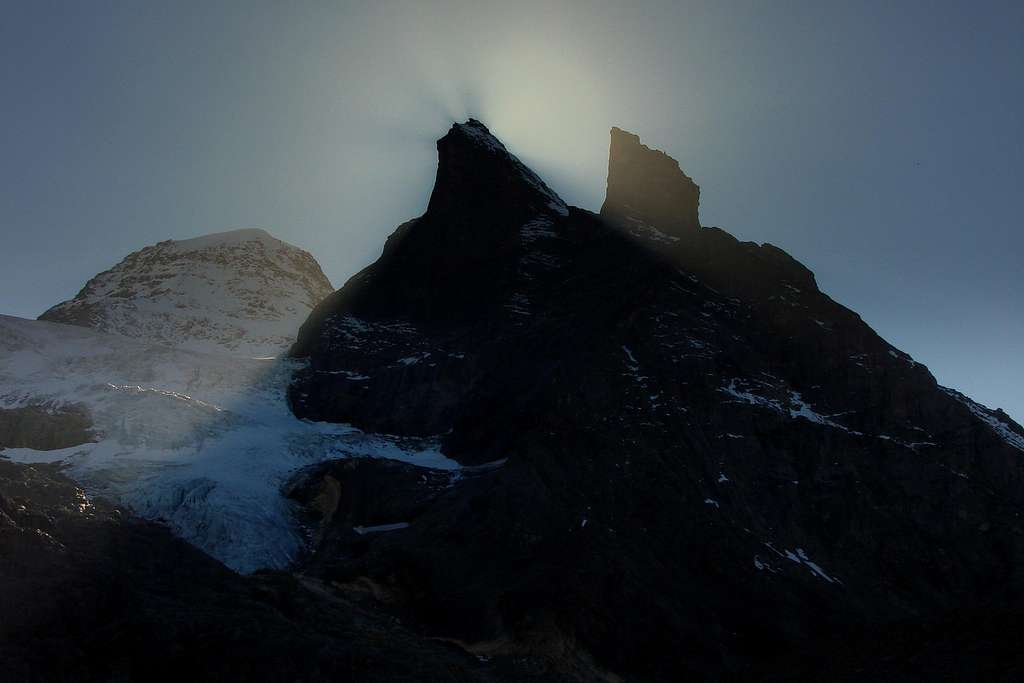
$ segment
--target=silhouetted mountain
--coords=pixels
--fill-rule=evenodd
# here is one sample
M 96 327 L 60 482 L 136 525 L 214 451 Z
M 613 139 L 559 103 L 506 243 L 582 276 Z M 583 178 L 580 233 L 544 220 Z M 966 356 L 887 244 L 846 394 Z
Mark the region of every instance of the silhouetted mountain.
M 378 260 L 312 309 L 287 359 L 237 358 L 275 352 L 295 333 L 287 328 L 329 288 L 312 257 L 254 230 L 147 247 L 91 281 L 79 296 L 43 316 L 95 329 L 0 316 L 0 680 L 582 681 L 1015 679 L 1023 676 L 1024 574 L 1024 428 L 936 381 L 928 371 L 818 289 L 813 273 L 776 246 L 750 243 L 699 223 L 699 189 L 672 158 L 613 128 L 606 200 L 599 215 L 567 205 L 478 122 L 470 119 L 440 139 L 437 180 L 425 214 L 398 227 Z M 199 549 L 246 573 L 237 575 Z
M 290 388 L 295 414 L 400 435 L 441 437 L 446 454 L 467 465 L 497 463 L 436 491 L 410 492 L 408 483 L 374 484 L 374 506 L 402 518 L 346 513 L 343 524 L 391 527 L 364 535 L 326 533 L 308 571 L 338 586 L 370 581 L 381 600 L 421 621 L 429 631 L 484 654 L 534 653 L 577 667 L 595 666 L 636 681 L 749 674 L 796 651 L 814 652 L 818 642 L 864 642 L 870 629 L 922 629 L 964 609 L 1019 605 L 1024 576 L 1024 527 L 1021 522 L 1024 431 L 1005 415 L 939 386 L 926 368 L 886 342 L 856 315 L 818 290 L 813 273 L 776 246 L 741 242 L 723 230 L 698 226 L 698 188 L 668 155 L 644 147 L 636 136 L 613 128 L 607 199 L 600 215 L 566 205 L 478 122 L 470 119 L 440 139 L 437 181 L 425 214 L 398 227 L 378 260 L 321 303 L 303 326 L 291 353 L 309 361 Z M 321 469 L 304 481 L 304 491 L 323 489 L 311 514 L 328 519 L 339 509 L 338 478 Z M 424 477 L 422 487 L 434 487 L 441 473 Z M 405 508 L 379 498 L 419 502 Z

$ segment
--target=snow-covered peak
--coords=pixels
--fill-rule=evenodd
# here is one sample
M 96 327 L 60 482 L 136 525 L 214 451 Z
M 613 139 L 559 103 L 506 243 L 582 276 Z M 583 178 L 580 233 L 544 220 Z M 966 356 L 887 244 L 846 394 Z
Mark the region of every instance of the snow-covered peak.
M 333 290 L 312 255 L 257 228 L 246 228 L 177 241 L 167 240 L 130 254 L 117 265 L 91 279 L 76 297 L 51 308 L 40 319 L 83 326 L 146 341 L 195 350 L 257 357 L 279 355 L 291 345 L 300 325 L 319 301 Z

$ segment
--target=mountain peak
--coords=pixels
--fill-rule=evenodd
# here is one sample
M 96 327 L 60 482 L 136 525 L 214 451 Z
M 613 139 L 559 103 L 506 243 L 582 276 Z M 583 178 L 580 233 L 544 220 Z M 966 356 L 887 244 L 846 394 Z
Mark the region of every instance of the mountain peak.
M 320 300 L 333 290 L 313 256 L 256 228 L 246 228 L 181 240 L 166 240 L 132 253 L 112 268 L 91 278 L 74 298 L 54 306 L 40 316 L 41 320 L 83 326 L 159 344 L 201 351 L 227 352 L 244 356 L 267 356 L 279 354 L 293 342 L 296 327 Z
M 674 237 L 682 237 L 694 233 L 700 226 L 698 212 L 700 188 L 681 169 L 677 161 L 663 152 L 643 145 L 639 136 L 613 126 L 611 132 L 606 200 L 601 210 L 601 215 L 615 222 L 640 223 L 646 224 Z
M 453 124 L 447 134 L 437 141 L 438 157 L 438 171 L 428 211 L 447 210 L 460 206 L 482 205 L 491 210 L 496 207 L 509 206 L 567 215 L 569 210 L 563 200 L 533 172 L 516 157 L 510 153 L 497 137 L 479 120 L 471 118 L 465 122 Z
M 556 234 L 565 223 L 570 209 L 539 177 L 510 152 L 479 120 L 471 119 L 454 125 L 437 141 L 438 159 L 435 183 L 425 213 L 401 225 L 386 241 L 381 258 L 350 281 L 346 297 L 333 297 L 315 313 L 303 328 L 313 330 L 329 307 L 343 306 L 354 314 L 397 315 L 438 325 L 439 321 L 479 317 L 484 310 L 506 310 L 501 306 L 520 274 L 520 260 L 536 233 Z M 305 354 L 311 336 L 300 333 L 294 353 Z
M 290 406 L 300 418 L 407 437 L 441 437 L 441 451 L 474 472 L 411 515 L 393 512 L 370 522 L 327 512 L 338 533 L 318 548 L 321 577 L 358 576 L 400 583 L 418 614 L 439 615 L 435 627 L 475 642 L 537 633 L 538 613 L 559 624 L 548 640 L 570 634 L 590 656 L 623 678 L 643 680 L 721 679 L 773 667 L 778 652 L 815 642 L 827 622 L 832 637 L 980 605 L 1009 603 L 1022 587 L 1002 580 L 1024 560 L 1016 511 L 1022 498 L 1024 433 L 993 411 L 938 386 L 927 369 L 880 338 L 861 318 L 817 289 L 812 273 L 778 247 L 740 241 L 722 229 L 698 227 L 699 189 L 671 157 L 642 145 L 638 136 L 613 128 L 605 217 L 575 209 L 565 218 L 533 208 L 539 196 L 496 144 L 477 144 L 485 128 L 467 121 L 442 138 L 438 185 L 428 213 L 395 232 L 394 247 L 316 309 L 292 352 L 305 359 L 289 388 Z M 355 524 L 389 524 L 414 521 L 386 539 L 360 538 L 345 546 Z M 321 471 L 308 499 L 337 490 L 337 479 Z M 408 488 L 377 489 L 375 500 L 405 502 Z M 769 633 L 760 615 L 786 611 L 785 626 Z M 692 657 L 672 649 L 685 640 Z
M 278 244 L 291 246 L 278 239 L 262 228 L 241 228 L 232 230 L 202 235 L 197 237 L 178 240 L 169 240 L 179 251 L 189 251 L 220 247 L 229 247 L 250 242 L 259 242 L 267 244 Z
M 463 138 L 474 144 L 499 153 L 508 154 L 507 150 L 498 138 L 480 121 L 474 118 L 470 118 L 462 123 L 454 123 L 450 129 L 448 135 Z
M 261 240 L 272 239 L 276 239 L 269 232 L 262 228 L 254 227 L 246 227 L 205 234 L 195 238 L 188 238 L 192 240 L 204 239 L 210 241 L 227 242 Z M 179 240 L 182 241 L 190 241 L 188 240 Z

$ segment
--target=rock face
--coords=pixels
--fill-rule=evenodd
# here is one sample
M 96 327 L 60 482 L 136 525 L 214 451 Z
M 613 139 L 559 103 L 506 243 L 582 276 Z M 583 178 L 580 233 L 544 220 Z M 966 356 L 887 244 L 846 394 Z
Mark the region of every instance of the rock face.
M 699 201 L 699 187 L 680 168 L 678 162 L 664 153 L 641 144 L 640 137 L 613 126 L 611 133 L 607 194 L 601 210 L 602 217 L 632 227 L 651 229 L 654 225 L 669 239 L 690 236 L 700 228 L 698 213 Z
M 295 331 L 316 304 L 333 290 L 313 256 L 258 229 L 244 229 L 180 241 L 167 240 L 133 253 L 112 268 L 90 279 L 76 297 L 57 305 L 40 316 L 41 320 L 84 326 L 145 341 L 206 352 L 226 352 L 236 355 L 261 357 L 277 355 L 293 343 Z
M 613 130 L 608 197 L 600 216 L 565 205 L 476 121 L 454 126 L 439 142 L 438 180 L 425 215 L 398 227 L 378 260 L 321 303 L 303 326 L 291 353 L 308 361 L 289 389 L 296 415 L 410 436 L 440 435 L 445 453 L 465 464 L 504 462 L 478 477 L 462 480 L 408 513 L 407 527 L 323 546 L 309 571 L 327 582 L 370 582 L 435 635 L 457 640 L 477 652 L 559 652 L 564 663 L 642 681 L 765 675 L 784 653 L 826 652 L 838 642 L 868 643 L 871 631 L 923 634 L 959 621 L 962 610 L 994 605 L 1018 610 L 1024 586 L 1024 430 L 1006 416 L 939 386 L 926 368 L 883 340 L 858 316 L 819 291 L 812 273 L 778 247 L 741 242 L 721 229 L 698 227 L 696 187 L 669 157 L 644 147 L 630 134 Z
M 546 250 L 558 247 L 553 230 L 567 219 L 569 209 L 541 180 L 514 157 L 476 120 L 454 126 L 438 143 L 439 160 L 436 184 L 426 214 L 399 227 L 386 243 L 383 258 L 354 276 L 345 287 L 314 311 L 301 330 L 292 355 L 314 358 L 308 381 L 290 395 L 297 414 L 306 418 L 335 420 L 340 414 L 371 431 L 426 435 L 444 432 L 458 413 L 478 361 L 478 348 L 467 354 L 459 337 L 486 319 L 501 327 L 516 326 L 531 316 L 529 294 L 522 282 L 545 278 L 556 258 Z M 360 369 L 373 368 L 373 382 Z
M 0 453 L 5 448 L 31 448 L 37 450 L 52 450 L 65 448 L 96 440 L 96 435 L 93 431 L 93 423 L 87 410 L 82 405 L 49 405 L 31 404 L 17 407 L 0 407 Z
M 314 524 L 314 542 L 319 545 L 332 536 L 353 540 L 367 533 L 397 530 L 424 511 L 440 492 L 450 487 L 457 475 L 455 471 L 428 469 L 388 459 L 353 458 L 325 462 L 301 470 L 284 488 L 285 495 L 301 504 L 313 513 L 311 520 Z

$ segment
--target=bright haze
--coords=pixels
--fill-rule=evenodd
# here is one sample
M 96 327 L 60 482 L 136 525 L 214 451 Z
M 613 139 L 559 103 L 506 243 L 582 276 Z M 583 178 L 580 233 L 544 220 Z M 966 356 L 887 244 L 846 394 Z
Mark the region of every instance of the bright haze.
M 76 292 L 87 279 L 143 245 L 242 227 L 260 227 L 313 253 L 336 287 L 375 257 L 393 227 L 424 210 L 436 167 L 434 142 L 455 120 L 478 117 L 569 202 L 596 211 L 603 199 L 609 127 L 617 124 L 677 158 L 702 189 L 701 223 L 721 226 L 741 239 L 778 244 L 813 269 L 824 292 L 860 313 L 882 336 L 930 367 L 940 381 L 1024 419 L 1021 192 L 1024 182 L 1024 3 L 739 3 L 483 2 L 260 3 L 256 2 L 7 2 L 0 28 L 0 149 L 0 226 L 0 313 L 32 317 Z

